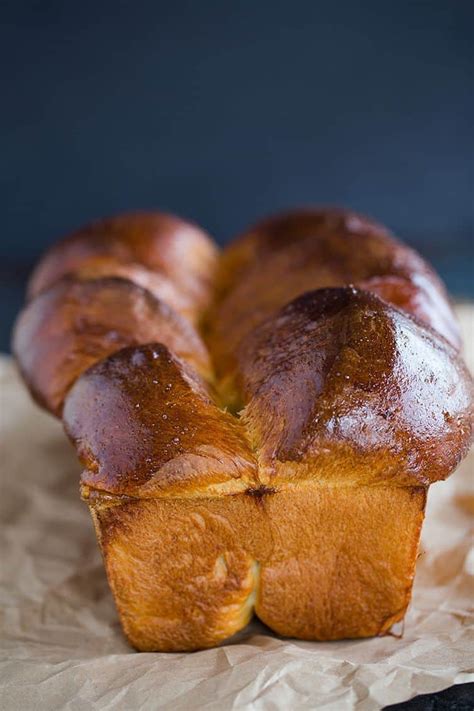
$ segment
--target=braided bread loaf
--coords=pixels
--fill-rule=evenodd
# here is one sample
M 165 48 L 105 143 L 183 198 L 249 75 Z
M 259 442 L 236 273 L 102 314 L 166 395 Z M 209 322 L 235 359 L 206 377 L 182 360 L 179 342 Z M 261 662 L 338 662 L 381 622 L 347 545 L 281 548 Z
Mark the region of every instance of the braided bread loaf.
M 31 277 L 28 303 L 18 319 L 12 345 L 23 376 L 37 402 L 61 418 L 84 466 L 80 492 L 90 508 L 118 611 L 127 637 L 138 650 L 192 650 L 216 645 L 244 627 L 253 613 L 277 633 L 307 639 L 325 640 L 382 634 L 404 616 L 409 601 L 428 485 L 451 474 L 468 449 L 472 434 L 472 381 L 459 355 L 460 336 L 442 284 L 421 257 L 394 239 L 382 226 L 345 210 L 310 210 L 291 213 L 262 222 L 229 246 L 220 257 L 211 239 L 198 228 L 168 215 L 132 215 L 98 222 L 64 240 L 47 253 Z

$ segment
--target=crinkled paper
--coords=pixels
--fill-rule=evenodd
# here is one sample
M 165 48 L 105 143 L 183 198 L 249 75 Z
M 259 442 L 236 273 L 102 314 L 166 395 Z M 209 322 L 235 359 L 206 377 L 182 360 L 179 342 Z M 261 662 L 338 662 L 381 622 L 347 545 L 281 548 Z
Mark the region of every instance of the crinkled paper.
M 123 638 L 88 513 L 78 494 L 79 466 L 59 423 L 33 406 L 9 358 L 0 360 L 1 414 L 1 616 L 0 708 L 13 710 L 168 709 L 282 709 L 371 710 L 458 683 L 474 681 L 473 598 L 474 553 L 472 547 L 474 458 L 472 454 L 449 481 L 431 486 L 413 597 L 401 637 L 387 636 L 370 640 L 314 643 L 279 638 L 257 622 L 222 647 L 190 654 L 135 653 Z M 470 364 L 474 364 L 473 310 L 463 305 L 459 310 L 464 328 Z

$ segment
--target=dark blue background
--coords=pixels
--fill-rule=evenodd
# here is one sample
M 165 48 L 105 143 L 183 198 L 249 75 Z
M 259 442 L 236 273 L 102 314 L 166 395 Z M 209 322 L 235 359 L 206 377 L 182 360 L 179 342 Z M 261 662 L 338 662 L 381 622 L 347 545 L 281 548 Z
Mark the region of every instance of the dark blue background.
M 375 215 L 433 260 L 455 294 L 472 295 L 473 173 L 474 93 L 472 79 L 474 3 L 469 0 L 386 1 L 333 1 L 222 0 L 107 2 L 17 2 L 0 3 L 4 23 L 0 44 L 3 84 L 0 118 L 1 150 L 1 349 L 7 347 L 11 321 L 20 304 L 25 278 L 33 262 L 51 241 L 92 218 L 127 209 L 160 207 L 191 217 L 211 231 L 221 243 L 261 214 L 288 206 L 318 202 L 341 203 Z

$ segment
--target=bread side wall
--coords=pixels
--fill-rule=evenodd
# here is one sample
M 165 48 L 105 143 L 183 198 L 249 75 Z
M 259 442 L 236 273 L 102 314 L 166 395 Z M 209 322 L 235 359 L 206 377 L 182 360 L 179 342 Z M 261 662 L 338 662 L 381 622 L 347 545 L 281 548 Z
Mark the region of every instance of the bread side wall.
M 425 488 L 367 487 L 330 487 L 312 484 L 278 491 L 264 490 L 210 499 L 162 499 L 125 501 L 106 506 L 95 504 L 91 510 L 99 536 L 110 583 L 125 632 L 133 646 L 140 650 L 179 651 L 210 647 L 232 636 L 248 623 L 254 610 L 263 622 L 281 635 L 323 640 L 369 636 L 383 633 L 404 616 L 410 597 L 426 495 Z

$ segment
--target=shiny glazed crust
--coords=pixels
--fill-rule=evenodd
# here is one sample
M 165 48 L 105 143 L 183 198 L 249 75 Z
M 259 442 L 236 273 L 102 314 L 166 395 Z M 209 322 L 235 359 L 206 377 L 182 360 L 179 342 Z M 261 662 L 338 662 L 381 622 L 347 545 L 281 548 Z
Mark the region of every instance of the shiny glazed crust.
M 171 215 L 159 213 L 137 213 L 97 221 L 79 230 L 52 247 L 40 262 L 31 277 L 28 288 L 28 294 L 31 299 L 47 289 L 64 276 L 72 274 L 82 274 L 85 278 L 103 276 L 120 276 L 146 287 L 157 296 L 163 298 L 174 308 L 193 318 L 205 307 L 212 284 L 217 260 L 217 249 L 209 237 L 197 226 Z
M 383 226 L 345 209 L 295 211 L 265 220 L 237 239 L 225 250 L 216 279 L 219 298 L 208 319 L 209 342 L 217 370 L 221 375 L 232 368 L 235 350 L 246 334 L 284 305 L 303 293 L 321 288 L 354 285 L 368 290 L 418 318 L 439 332 L 457 348 L 460 344 L 459 330 L 442 284 L 434 272 L 418 254 L 398 241 Z
M 60 280 L 28 304 L 18 319 L 14 332 L 13 346 L 24 377 L 29 383 L 35 400 L 55 414 L 60 415 L 65 396 L 71 386 L 88 367 L 127 346 L 138 345 L 158 340 L 173 350 L 176 355 L 187 360 L 204 377 L 211 378 L 211 366 L 207 349 L 192 324 L 163 301 L 131 281 L 115 277 L 84 280 L 74 277 L 67 277 Z
M 250 334 L 238 349 L 237 379 L 245 406 L 241 416 L 258 456 L 260 477 L 272 482 L 275 477 L 316 478 L 342 484 L 366 484 L 427 485 L 448 475 L 467 452 L 472 426 L 472 382 L 466 368 L 454 349 L 442 338 L 369 292 L 347 288 L 323 289 L 305 294 L 292 302 Z
M 459 354 L 459 333 L 442 284 L 422 258 L 396 240 L 379 224 L 348 211 L 330 209 L 298 211 L 264 221 L 233 242 L 218 260 L 215 246 L 200 229 L 168 215 L 133 215 L 96 222 L 53 247 L 32 276 L 29 302 L 20 316 L 14 333 L 14 350 L 23 375 L 38 403 L 60 416 L 84 466 L 80 489 L 90 508 L 124 631 L 137 650 L 194 650 L 218 644 L 245 626 L 254 612 L 278 634 L 321 640 L 382 634 L 404 616 L 410 595 L 428 485 L 451 474 L 466 452 L 472 437 L 472 382 Z

